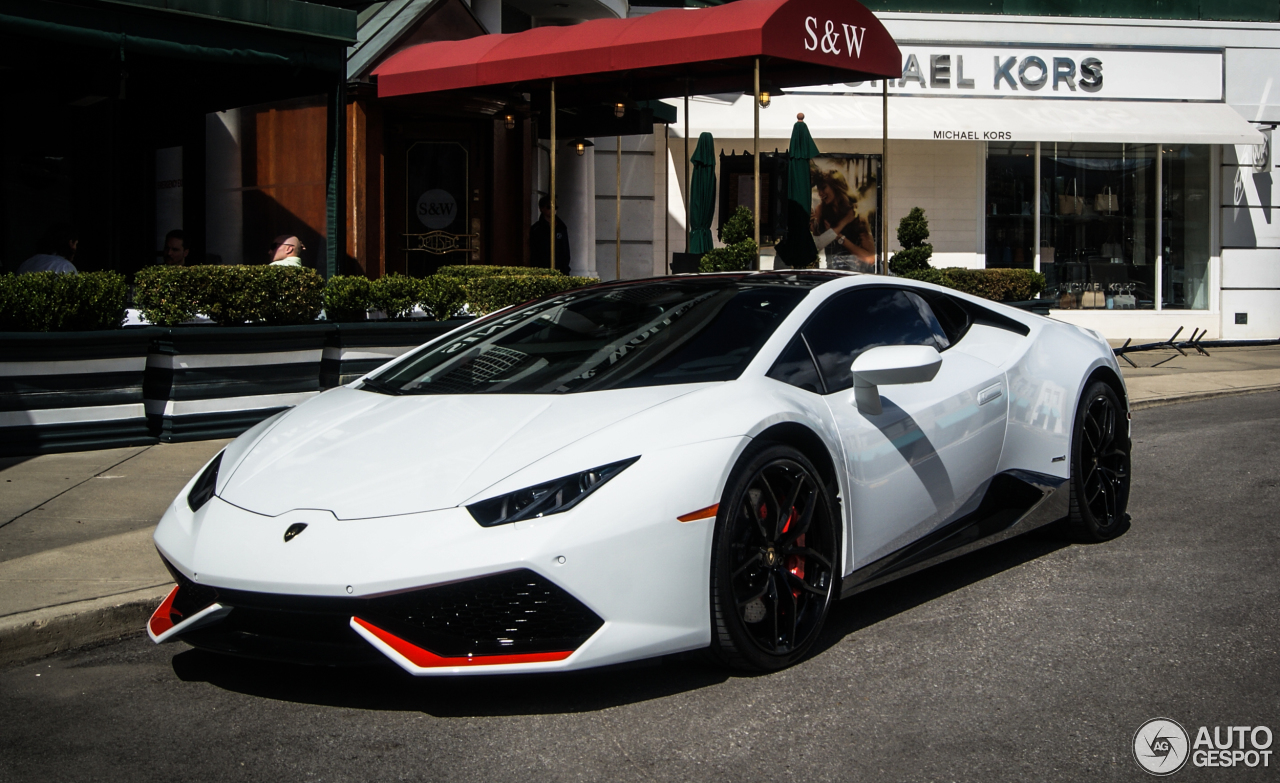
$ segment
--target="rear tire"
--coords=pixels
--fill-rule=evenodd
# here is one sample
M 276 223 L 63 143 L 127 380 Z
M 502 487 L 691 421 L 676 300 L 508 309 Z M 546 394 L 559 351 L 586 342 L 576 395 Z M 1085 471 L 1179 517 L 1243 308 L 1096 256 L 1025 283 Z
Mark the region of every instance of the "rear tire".
M 837 594 L 841 527 L 831 492 L 807 457 L 795 448 L 779 444 L 764 444 L 742 457 L 730 478 L 717 514 L 711 561 L 712 657 L 733 669 L 756 672 L 773 671 L 790 666 L 805 656 L 817 641 L 830 606 Z
M 1102 382 L 1090 383 L 1076 411 L 1071 450 L 1070 510 L 1066 525 L 1066 532 L 1076 540 L 1084 542 L 1103 542 L 1121 535 L 1129 527 L 1129 516 L 1126 512 L 1131 480 L 1130 460 L 1131 444 L 1128 432 L 1127 413 L 1112 387 Z

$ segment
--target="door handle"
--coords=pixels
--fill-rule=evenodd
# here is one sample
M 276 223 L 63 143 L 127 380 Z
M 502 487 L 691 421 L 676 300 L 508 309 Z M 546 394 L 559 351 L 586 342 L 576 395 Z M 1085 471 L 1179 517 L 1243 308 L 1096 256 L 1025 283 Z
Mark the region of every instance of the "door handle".
M 1002 389 L 1000 385 L 996 384 L 981 391 L 978 395 L 978 402 L 979 406 L 989 403 L 998 399 L 1002 396 Z

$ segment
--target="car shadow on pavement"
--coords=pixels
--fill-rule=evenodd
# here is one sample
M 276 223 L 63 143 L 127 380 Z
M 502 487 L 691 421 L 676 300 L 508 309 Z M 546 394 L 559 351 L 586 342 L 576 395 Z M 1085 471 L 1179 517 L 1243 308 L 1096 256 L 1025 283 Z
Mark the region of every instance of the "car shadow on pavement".
M 830 612 L 823 633 L 812 654 L 817 655 L 842 641 L 845 637 L 940 597 L 1069 546 L 1071 542 L 1053 527 L 1046 527 L 982 549 L 853 596 L 836 604 Z
M 716 686 L 735 676 L 713 664 L 697 652 L 632 664 L 570 673 L 516 675 L 412 678 L 390 662 L 366 667 L 330 668 L 246 660 L 191 649 L 172 657 L 173 672 L 184 682 L 204 682 L 228 691 L 289 702 L 381 711 L 416 711 L 439 717 L 480 717 L 591 712 Z M 835 606 L 813 654 L 821 653 L 857 631 L 959 589 L 1067 546 L 1067 542 L 1048 533 L 1032 533 L 946 563 L 862 594 Z
M 175 655 L 171 666 L 181 680 L 206 682 L 222 689 L 265 698 L 309 704 L 384 711 L 418 711 L 437 717 L 483 717 L 590 712 L 696 690 L 723 682 L 732 675 L 703 660 L 700 655 L 672 656 L 647 662 L 566 673 L 415 678 L 391 663 L 349 668 L 305 666 L 239 659 L 192 649 Z

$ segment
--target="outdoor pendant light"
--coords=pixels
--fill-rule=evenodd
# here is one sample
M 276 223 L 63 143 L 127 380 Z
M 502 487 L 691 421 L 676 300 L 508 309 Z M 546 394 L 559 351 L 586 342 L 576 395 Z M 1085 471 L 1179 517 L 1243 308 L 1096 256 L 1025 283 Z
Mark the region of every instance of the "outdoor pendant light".
M 619 102 L 614 104 L 613 108 L 613 112 L 615 117 L 620 119 L 624 116 L 626 108 L 624 103 Z
M 579 137 L 569 142 L 567 146 L 573 147 L 578 155 L 580 156 L 584 155 L 586 148 L 595 146 L 592 141 Z
M 772 97 L 786 94 L 782 89 L 774 87 L 768 82 L 762 82 L 760 89 L 759 104 L 762 109 L 767 109 L 771 104 Z
M 513 115 L 509 114 L 504 116 L 504 126 L 506 130 L 513 130 L 515 127 L 515 119 Z

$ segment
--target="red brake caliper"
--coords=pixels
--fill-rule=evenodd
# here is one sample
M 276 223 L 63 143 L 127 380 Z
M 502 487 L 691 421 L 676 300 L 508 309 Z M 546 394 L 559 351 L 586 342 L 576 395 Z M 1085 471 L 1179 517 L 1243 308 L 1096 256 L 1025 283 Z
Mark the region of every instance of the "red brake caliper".
M 803 580 L 805 563 L 803 557 L 799 555 L 788 555 L 786 566 L 790 573 Z M 796 511 L 794 507 L 790 511 L 788 518 L 784 525 L 782 532 L 786 533 L 789 528 L 791 521 L 794 520 Z M 805 547 L 805 535 L 801 534 L 796 540 L 795 544 L 800 547 Z M 793 587 L 792 592 L 793 598 L 798 598 L 800 590 Z

